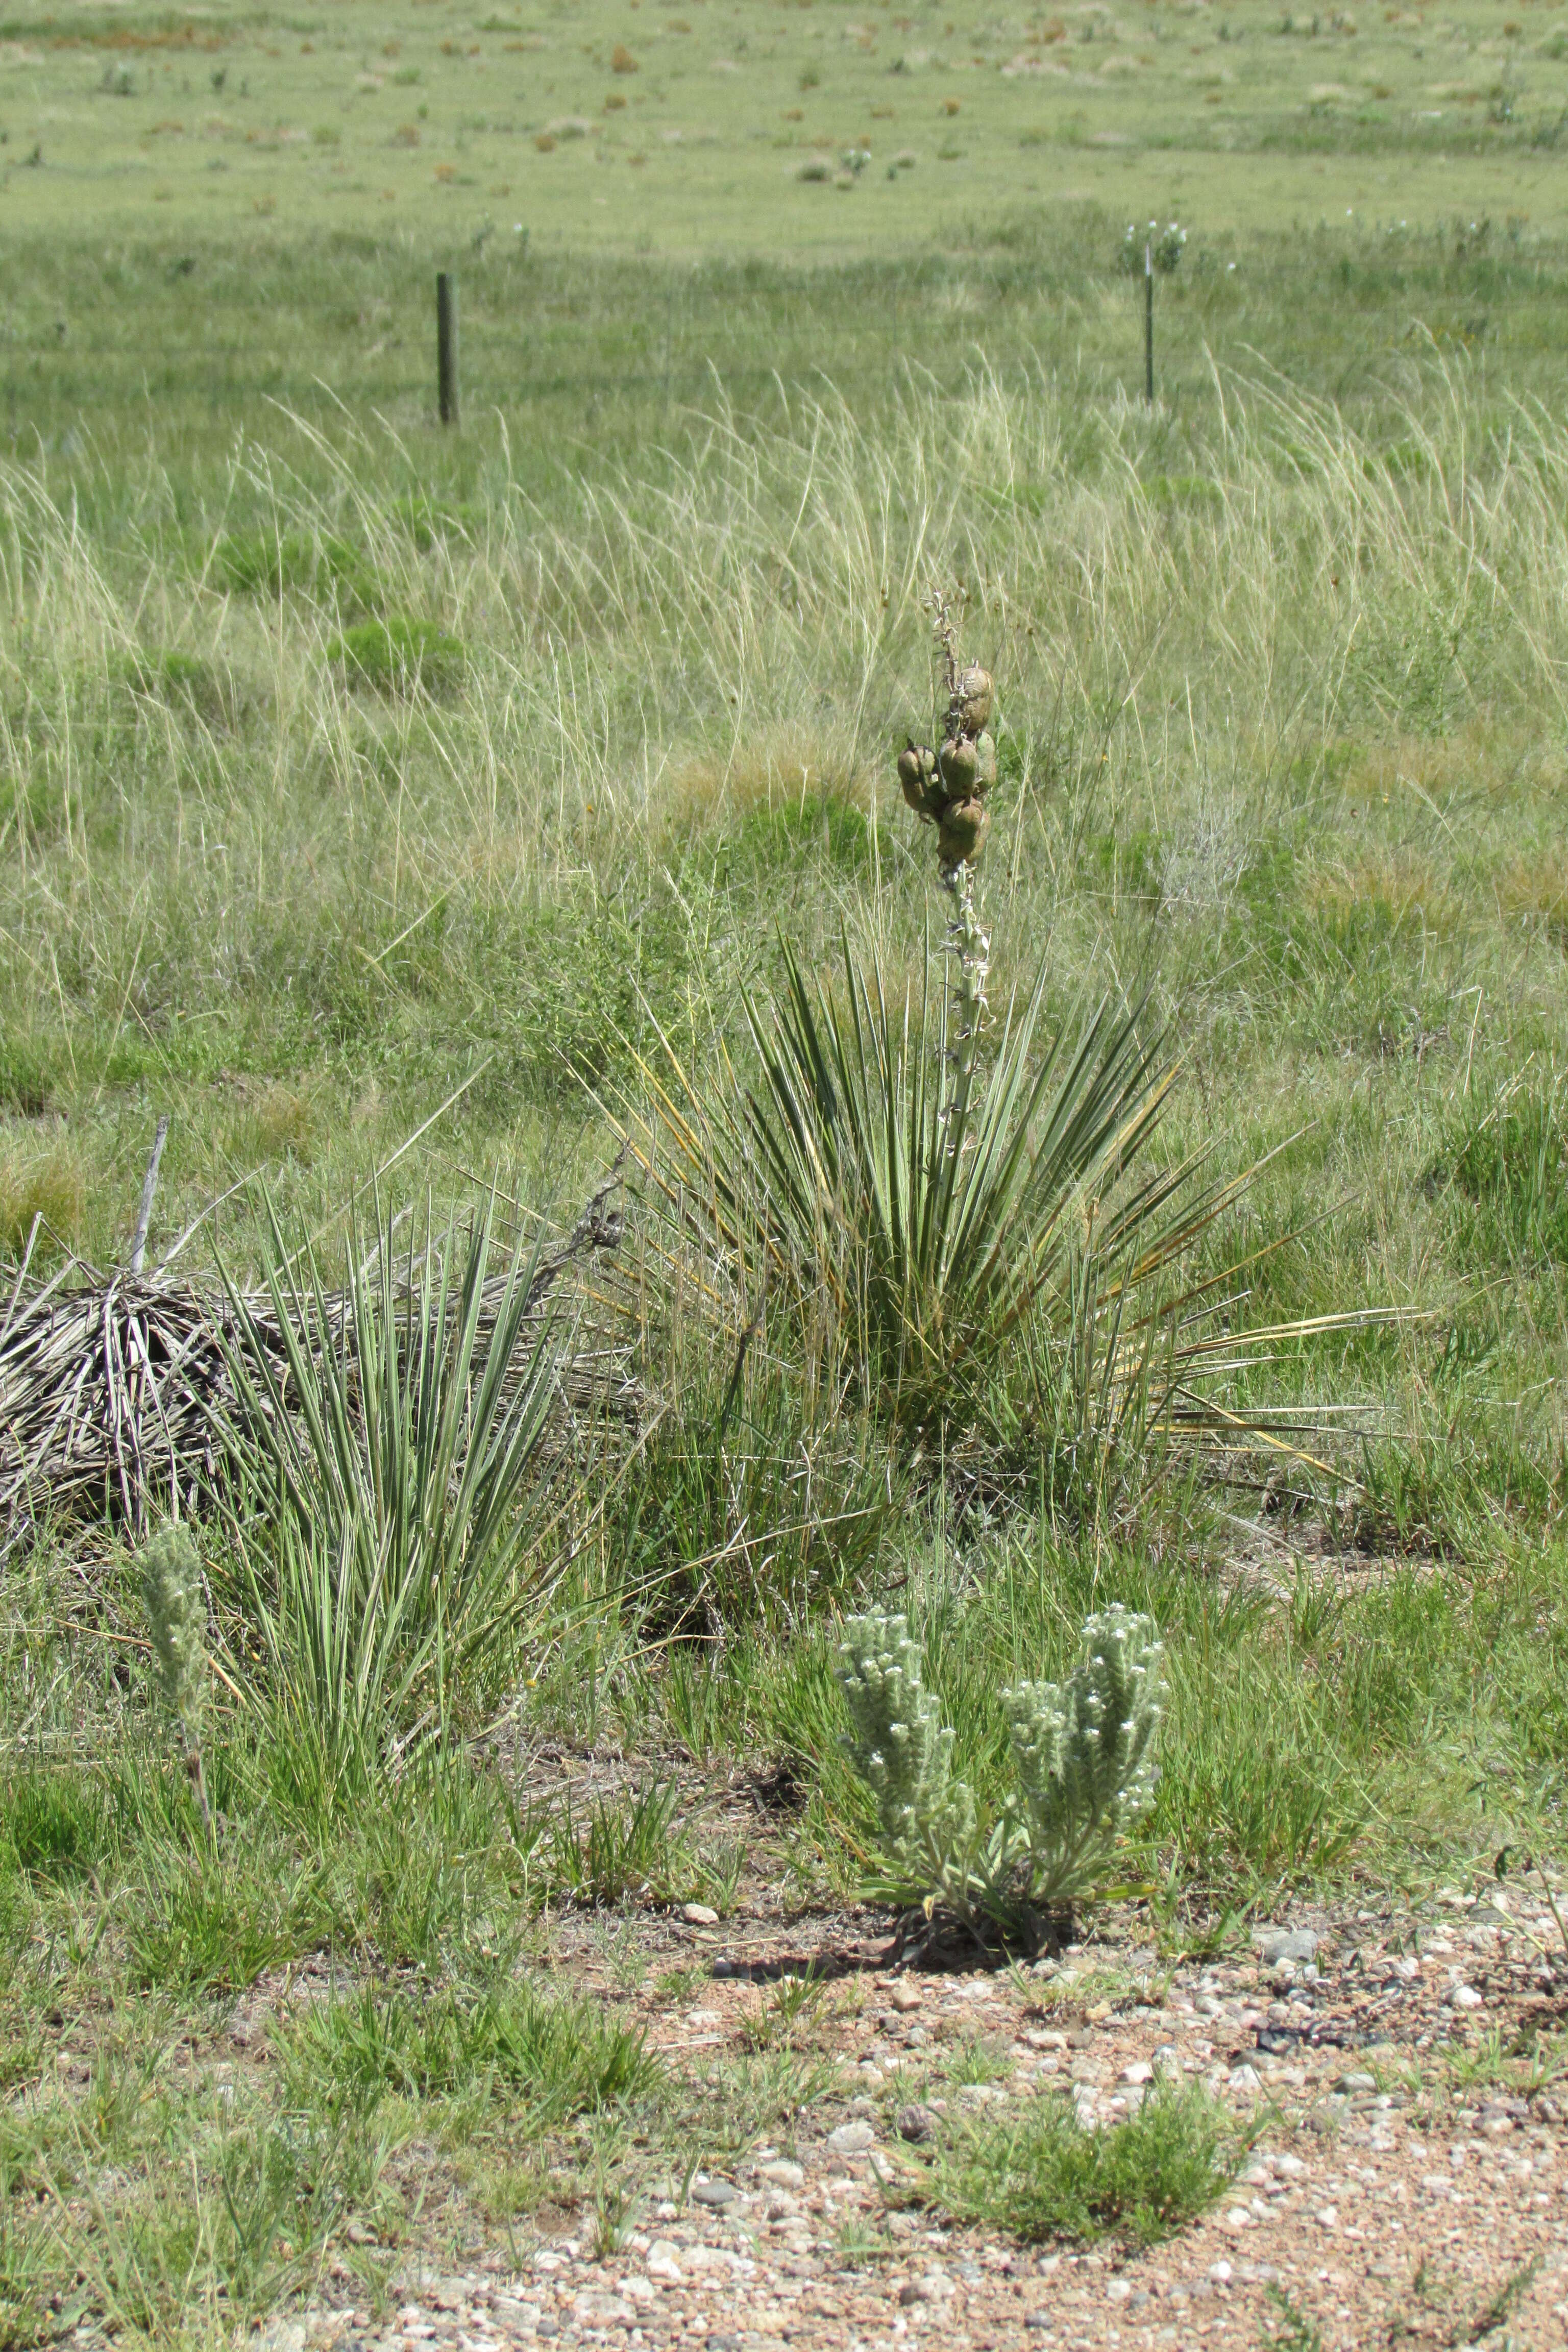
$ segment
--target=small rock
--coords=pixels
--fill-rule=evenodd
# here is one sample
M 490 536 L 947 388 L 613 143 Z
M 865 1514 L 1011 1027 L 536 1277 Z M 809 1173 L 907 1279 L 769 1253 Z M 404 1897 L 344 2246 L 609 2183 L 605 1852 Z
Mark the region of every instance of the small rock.
M 902 1982 L 894 1985 L 889 1995 L 890 2007 L 905 2014 L 917 2010 L 922 2006 L 922 1996 L 915 1987 Z
M 1228 2284 L 1233 2276 L 1232 2265 L 1226 2261 L 1221 2260 L 1211 2266 L 1207 2273 L 1209 2281 L 1216 2284 Z
M 1253 2217 L 1249 2210 L 1243 2207 L 1236 2207 L 1229 2210 L 1225 2216 L 1226 2226 L 1234 2231 L 1244 2230 L 1253 2225 Z
M 1339 2089 L 1352 2093 L 1374 2093 L 1377 2087 L 1374 2077 L 1363 2072 L 1351 2072 L 1340 2077 Z
M 707 1927 L 716 1927 L 719 1923 L 719 1914 L 710 1906 L 691 1901 L 681 1907 L 680 1916 L 685 1923 L 694 1926 Z
M 1051 2332 L 1054 2326 L 1053 2315 L 1049 2310 L 1037 2310 L 1026 2315 L 1024 2323 L 1026 2329 L 1046 2333 Z
M 1337 2226 L 1338 2217 L 1337 2208 L 1331 2205 L 1328 2205 L 1319 2210 L 1315 2217 L 1320 2225 L 1326 2230 L 1331 2231 Z
M 721 2210 L 733 2203 L 736 2200 L 738 2192 L 731 2184 L 721 2179 L 703 2179 L 697 2182 L 691 2191 L 693 2201 L 706 2208 Z
M 929 2138 L 934 2129 L 936 2118 L 929 2107 L 913 2102 L 900 2109 L 896 2120 L 896 2128 L 901 2139 L 912 2143 L 920 2143 Z
M 827 2153 L 840 2157 L 861 2156 L 868 2154 L 876 2143 L 876 2134 L 871 2126 L 863 2119 L 842 2124 L 828 2135 L 826 2144 Z
M 1257 2069 L 1250 2064 L 1243 2063 L 1231 2068 L 1227 2078 L 1229 2089 L 1235 2094 L 1254 2095 L 1261 2089 L 1261 2077 Z
M 765 2163 L 759 2168 L 759 2177 L 773 2187 L 784 2190 L 798 2190 L 805 2186 L 805 2169 L 796 2162 L 781 2158 Z
M 1107 2300 L 1114 2302 L 1127 2301 L 1131 2296 L 1132 2290 L 1130 2283 L 1123 2279 L 1114 2278 L 1108 2282 L 1105 2290 Z
M 1251 1941 L 1259 1953 L 1265 1967 L 1274 1969 L 1282 1960 L 1302 1962 L 1313 1959 L 1321 1940 L 1315 1932 L 1308 1928 L 1290 1929 L 1276 1927 L 1264 1927 L 1254 1929 Z
M 578 2322 L 591 2326 L 629 2327 L 636 2325 L 637 2316 L 635 2305 L 621 2295 L 591 2289 L 579 2291 L 574 2297 L 574 2316 Z
M 1465 1984 L 1454 1986 L 1451 1998 L 1454 2006 L 1458 2009 L 1472 2010 L 1483 2005 L 1483 1996 L 1473 1988 Z
M 649 2249 L 645 2266 L 649 2278 L 665 2284 L 680 2284 L 684 2279 L 679 2258 L 679 2250 L 669 2242 L 656 2241 Z
M 1153 2079 L 1153 2066 L 1145 2061 L 1135 2061 L 1122 2070 L 1120 2078 L 1122 2083 L 1131 2085 L 1140 2085 L 1148 2084 Z
M 943 2273 L 933 2269 L 913 2283 L 917 2292 L 917 2299 L 925 2302 L 934 2302 L 945 2300 L 956 2293 L 954 2282 Z

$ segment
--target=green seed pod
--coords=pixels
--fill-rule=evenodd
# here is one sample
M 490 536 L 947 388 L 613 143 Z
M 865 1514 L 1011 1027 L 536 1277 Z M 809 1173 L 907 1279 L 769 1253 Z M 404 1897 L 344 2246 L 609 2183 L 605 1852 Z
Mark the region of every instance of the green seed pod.
M 949 868 L 977 861 L 989 826 L 989 814 L 980 801 L 973 799 L 951 803 L 942 815 L 939 841 L 942 864 Z
M 899 755 L 897 765 L 901 790 L 907 803 L 918 813 L 927 813 L 927 802 L 935 765 L 933 755 L 928 747 L 917 747 L 910 741 Z
M 978 758 L 974 743 L 965 739 L 950 739 L 942 744 L 938 754 L 938 765 L 947 796 L 953 801 L 967 800 L 973 793 L 978 778 Z
M 977 760 L 977 789 L 983 793 L 994 784 L 997 775 L 997 756 L 994 740 L 989 732 L 982 732 L 977 739 L 975 746 Z
M 990 674 L 979 665 L 971 665 L 958 676 L 951 702 L 951 719 L 962 734 L 972 739 L 979 735 L 989 720 L 994 704 L 994 683 Z

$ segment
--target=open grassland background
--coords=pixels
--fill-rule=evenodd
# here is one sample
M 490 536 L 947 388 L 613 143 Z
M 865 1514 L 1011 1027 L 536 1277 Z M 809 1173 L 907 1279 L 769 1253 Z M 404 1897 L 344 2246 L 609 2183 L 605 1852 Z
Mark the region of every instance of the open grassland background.
M 826 10 L 334 11 L 321 20 L 57 10 L 3 28 L 6 236 L 0 281 L 0 1261 L 123 1258 L 154 1120 L 172 1119 L 152 1237 L 154 1260 L 219 1195 L 185 1262 L 250 1276 L 266 1251 L 265 1194 L 331 1266 L 353 1190 L 399 1152 L 388 1205 L 499 1176 L 509 1202 L 569 1220 L 615 1149 L 602 1105 L 641 1089 L 658 1034 L 701 1077 L 748 1062 L 741 991 L 832 967 L 842 930 L 915 977 L 947 913 L 891 775 L 899 743 L 931 731 L 932 584 L 963 592 L 964 645 L 998 679 L 1000 776 L 982 878 L 996 1009 L 1043 966 L 1047 1032 L 1104 991 L 1164 1030 L 1184 1065 L 1156 1153 L 1229 1175 L 1268 1159 L 1196 1271 L 1253 1255 L 1236 1322 L 1397 1309 L 1401 1319 L 1320 1332 L 1237 1377 L 1238 1402 L 1326 1402 L 1348 1411 L 1334 1474 L 1282 1471 L 1260 1500 L 1158 1447 L 1100 1486 L 1019 1461 L 1004 1413 L 951 1476 L 848 1386 L 823 1397 L 792 1358 L 783 1313 L 748 1355 L 650 1293 L 644 1441 L 507 1553 L 506 1633 L 454 1703 L 453 1723 L 511 1708 L 501 1743 L 399 1769 L 401 1725 L 376 1721 L 352 1802 L 311 1782 L 310 1702 L 257 1663 L 254 1604 L 228 1531 L 203 1529 L 212 1631 L 242 1679 L 213 1691 L 211 1848 L 148 1684 L 133 1559 L 116 1533 L 50 1528 L 0 1589 L 0 2340 L 29 2340 L 47 2295 L 147 2332 L 269 2308 L 315 2276 L 349 2212 L 386 2244 L 421 2222 L 430 2147 L 440 2150 L 439 2236 L 473 2244 L 553 2205 L 600 2205 L 606 2241 L 670 2149 L 728 2161 L 834 2091 L 836 2060 L 769 2052 L 694 2089 L 591 2010 L 535 1999 L 592 1946 L 600 1999 L 641 1983 L 647 1907 L 839 1903 L 862 1882 L 870 1816 L 838 1746 L 831 1621 L 861 1595 L 907 1604 L 972 1782 L 996 1797 L 1006 1771 L 999 1691 L 1021 1675 L 1061 1672 L 1089 1609 L 1119 1598 L 1158 1617 L 1172 1703 L 1157 1802 L 1128 1862 L 1163 1891 L 1145 1922 L 1179 1947 L 1286 1889 L 1427 1891 L 1506 1842 L 1561 1847 L 1568 1655 L 1561 1539 L 1568 1271 L 1568 310 L 1556 147 L 1568 79 L 1547 9 L 1328 17 L 1239 8 L 1068 12 L 1010 24 Z M 216 2023 L 266 1974 L 328 1956 L 316 2040 L 261 1988 L 254 2009 L 279 2063 L 223 2085 Z M 1138 402 L 1140 289 L 1121 271 L 1128 217 L 1180 212 L 1185 255 L 1158 290 L 1160 404 Z M 534 1810 L 537 1745 L 616 1747 L 647 1764 L 635 1801 L 621 1783 L 575 1788 L 576 1812 Z M 465 425 L 432 422 L 432 268 L 461 267 Z M 746 1841 L 713 1835 L 703 1776 L 763 1764 L 789 1811 Z
M 1558 11 L 1531 0 L 1312 10 L 1244 0 L 1084 5 L 1000 14 L 956 0 L 907 8 L 698 0 L 681 15 L 635 0 L 474 10 L 453 0 L 357 0 L 329 9 L 109 10 L 98 0 L 60 0 L 13 12 L 0 29 L 0 149 L 8 219 L 33 228 L 85 216 L 175 239 L 251 227 L 395 226 L 458 252 L 487 227 L 503 243 L 523 229 L 553 248 L 837 256 L 916 243 L 1025 198 L 1086 197 L 1140 220 L 1157 206 L 1232 227 L 1366 213 L 1377 220 L 1512 213 L 1556 227 L 1564 217 L 1559 142 L 1568 104 L 1568 50 Z
M 1133 313 L 1109 221 L 1080 216 L 1099 276 L 994 241 L 894 277 L 879 320 L 858 271 L 696 281 L 730 333 L 736 375 L 614 375 L 605 339 L 655 332 L 679 280 L 586 265 L 576 301 L 554 284 L 567 385 L 602 369 L 610 413 L 563 446 L 520 396 L 442 441 L 406 404 L 314 396 L 284 343 L 293 409 L 247 397 L 213 414 L 199 381 L 130 416 L 111 396 L 95 421 L 45 378 L 4 483 L 5 1229 L 14 1248 L 40 1205 L 59 1234 L 105 1262 L 123 1244 L 153 1115 L 174 1114 L 157 1228 L 170 1238 L 216 1191 L 262 1170 L 286 1206 L 319 1215 L 467 1080 L 468 1090 L 403 1172 L 489 1171 L 559 1206 L 603 1147 L 584 1084 L 621 1084 L 653 1020 L 698 1054 L 737 1029 L 740 983 L 771 977 L 779 925 L 816 961 L 847 919 L 907 970 L 935 910 L 931 856 L 891 787 L 889 750 L 931 712 L 925 590 L 938 577 L 967 590 L 966 639 L 1001 680 L 1003 776 L 984 880 L 1000 997 L 1046 957 L 1059 1010 L 1083 988 L 1152 986 L 1188 1064 L 1169 1148 L 1207 1139 L 1228 1165 L 1285 1145 L 1248 1212 L 1273 1232 L 1321 1214 L 1311 1244 L 1268 1261 L 1279 1307 L 1418 1306 L 1434 1322 L 1285 1375 L 1426 1401 L 1460 1451 L 1486 1426 L 1516 1433 L 1542 1479 L 1557 1464 L 1560 1095 L 1565 445 L 1543 349 L 1561 255 L 1426 234 L 1397 255 L 1334 241 L 1247 248 L 1263 347 L 1237 349 L 1190 263 L 1160 294 L 1171 396 L 1152 414 L 1124 399 L 1103 353 Z M 391 284 L 414 337 L 426 287 L 395 254 L 345 247 L 297 268 Z M 105 366 L 111 394 L 186 293 L 136 253 L 153 337 Z M 1489 310 L 1510 363 L 1428 328 L 1433 318 Z M 849 338 L 851 395 L 809 373 L 816 321 Z M 241 257 L 219 247 L 200 263 L 259 338 L 268 308 L 241 311 Z M 243 1258 L 255 1190 L 227 1202 L 216 1229 Z

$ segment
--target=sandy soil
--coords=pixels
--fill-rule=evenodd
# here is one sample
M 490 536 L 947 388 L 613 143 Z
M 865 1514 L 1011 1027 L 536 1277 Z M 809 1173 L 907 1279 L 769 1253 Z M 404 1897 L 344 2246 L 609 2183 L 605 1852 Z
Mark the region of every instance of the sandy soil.
M 1568 2095 L 1544 2053 L 1568 2018 L 1568 1954 L 1543 1903 L 1487 1889 L 1449 1892 L 1422 1918 L 1303 1912 L 1240 1956 L 1159 1967 L 1152 1948 L 1098 1936 L 1026 1970 L 889 1966 L 888 1943 L 864 1917 L 760 1927 L 658 1922 L 650 1966 L 684 1958 L 697 1990 L 672 2007 L 649 1975 L 637 2000 L 671 2065 L 693 2069 L 742 2037 L 779 1977 L 811 1962 L 830 1977 L 810 2041 L 839 2060 L 838 2087 L 801 2120 L 790 2147 L 756 2148 L 730 2174 L 637 2209 L 618 2252 L 594 2260 L 585 2230 L 549 2225 L 458 2276 L 410 2271 L 395 2316 L 372 2321 L 344 2265 L 318 2308 L 274 2326 L 275 2352 L 321 2340 L 383 2352 L 449 2343 L 473 2352 L 535 2338 L 562 2345 L 873 2347 L 925 2339 L 950 2348 L 1285 2344 L 1289 2347 L 1568 2347 Z M 1209 2217 L 1152 2252 L 1020 2245 L 899 2206 L 923 2143 L 905 2136 L 993 2101 L 1015 2103 L 1068 2085 L 1086 2123 L 1123 2114 L 1163 2067 L 1204 2080 L 1255 2133 L 1249 2162 Z M 973 2045 L 1004 2063 L 998 2079 L 955 2086 L 952 2063 Z M 563 1972 L 594 1981 L 595 1944 L 560 1952 Z

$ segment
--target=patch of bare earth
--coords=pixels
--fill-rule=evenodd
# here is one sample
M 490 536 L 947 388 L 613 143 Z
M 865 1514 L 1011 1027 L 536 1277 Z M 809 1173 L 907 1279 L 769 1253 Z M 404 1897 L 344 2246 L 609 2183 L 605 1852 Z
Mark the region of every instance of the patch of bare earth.
M 314 2343 L 397 2352 L 448 2343 L 468 2352 L 526 2342 L 767 2352 L 773 2346 L 996 2347 L 1291 2344 L 1326 2347 L 1568 2345 L 1568 2095 L 1541 2059 L 1568 2021 L 1568 1965 L 1551 1914 L 1526 1897 L 1453 1894 L 1423 1918 L 1307 1912 L 1290 1920 L 1291 1940 L 1222 1958 L 1161 1965 L 1150 1947 L 1099 1934 L 1028 1969 L 908 1966 L 872 1914 L 780 1921 L 774 1905 L 723 1924 L 647 1918 L 634 1932 L 647 1973 L 631 1990 L 624 1937 L 608 1969 L 605 1934 L 582 1918 L 559 1923 L 554 1960 L 561 1979 L 638 2013 L 671 2068 L 694 2077 L 755 2045 L 782 1974 L 821 1972 L 821 1999 L 789 2028 L 801 2053 L 837 2061 L 832 2087 L 798 2116 L 786 2144 L 762 2145 L 710 2179 L 672 2147 L 667 2188 L 634 2208 L 616 2252 L 595 2256 L 591 2216 L 544 2213 L 459 2273 L 404 2252 L 395 2313 L 374 2319 L 342 2263 L 315 2308 L 274 2323 L 278 2352 Z M 929 2150 L 963 2117 L 1068 2090 L 1086 2125 L 1125 2116 L 1165 2069 L 1204 2081 L 1253 2137 L 1233 2187 L 1206 2218 L 1152 2252 L 1019 2243 L 998 2231 L 955 2227 L 910 2198 Z

